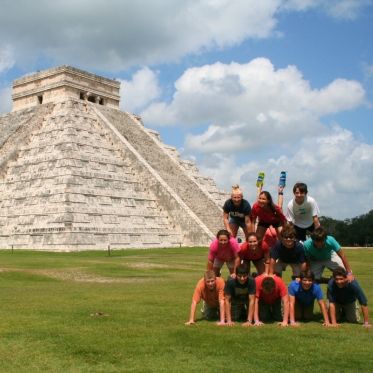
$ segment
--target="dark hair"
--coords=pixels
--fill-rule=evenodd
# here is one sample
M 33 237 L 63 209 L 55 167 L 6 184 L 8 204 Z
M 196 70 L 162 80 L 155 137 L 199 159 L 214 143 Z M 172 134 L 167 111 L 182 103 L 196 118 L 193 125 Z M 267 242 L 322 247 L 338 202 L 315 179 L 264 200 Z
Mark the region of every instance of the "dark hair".
M 300 279 L 306 278 L 308 279 L 312 279 L 313 282 L 315 280 L 315 276 L 313 272 L 312 271 L 308 269 L 309 270 L 301 271 L 300 274 Z
M 280 234 L 282 238 L 287 237 L 295 238 L 296 236 L 296 231 L 293 224 L 289 223 L 287 223 L 281 231 L 282 232 Z
M 320 227 L 314 229 L 314 230 L 311 234 L 311 239 L 314 241 L 323 241 L 325 240 L 327 236 L 327 232 L 324 228 L 320 226 Z
M 237 266 L 235 271 L 236 275 L 248 275 L 249 273 L 248 267 L 247 265 L 243 263 L 238 266 Z
M 262 285 L 262 287 L 266 294 L 267 293 L 271 293 L 275 287 L 275 279 L 274 281 L 273 277 L 267 277 L 263 280 Z
M 226 229 L 222 229 L 218 231 L 216 237 L 219 238 L 219 236 L 224 235 L 225 235 L 229 238 L 227 239 L 230 239 L 230 234 Z
M 247 235 L 247 242 L 249 238 L 250 237 L 254 236 L 255 237 L 259 240 L 258 236 L 256 232 L 249 232 Z
M 307 194 L 308 192 L 307 185 L 305 183 L 301 182 L 297 182 L 293 187 L 293 192 L 295 195 L 296 189 L 299 189 L 300 192 Z
M 344 268 L 340 267 L 337 268 L 332 271 L 333 278 L 336 278 L 337 276 L 341 276 L 345 278 L 347 277 L 347 272 Z
M 271 195 L 268 191 L 263 191 L 261 192 L 260 192 L 259 196 L 263 194 L 265 195 L 269 202 L 268 201 L 268 205 L 274 214 L 275 215 L 277 214 L 273 200 L 272 196 Z

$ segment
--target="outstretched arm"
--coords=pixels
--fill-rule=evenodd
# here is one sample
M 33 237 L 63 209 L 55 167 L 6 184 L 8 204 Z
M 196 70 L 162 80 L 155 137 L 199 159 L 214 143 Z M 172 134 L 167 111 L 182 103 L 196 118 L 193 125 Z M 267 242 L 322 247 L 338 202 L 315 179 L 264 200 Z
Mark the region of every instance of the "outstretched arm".
M 193 300 L 192 301 L 192 302 L 190 310 L 190 314 L 188 322 L 185 323 L 185 325 L 191 325 L 195 324 L 195 315 L 197 303 Z
M 320 309 L 322 313 L 324 320 L 324 326 L 330 326 L 330 324 L 327 309 L 325 303 L 323 299 L 322 299 L 318 301 Z

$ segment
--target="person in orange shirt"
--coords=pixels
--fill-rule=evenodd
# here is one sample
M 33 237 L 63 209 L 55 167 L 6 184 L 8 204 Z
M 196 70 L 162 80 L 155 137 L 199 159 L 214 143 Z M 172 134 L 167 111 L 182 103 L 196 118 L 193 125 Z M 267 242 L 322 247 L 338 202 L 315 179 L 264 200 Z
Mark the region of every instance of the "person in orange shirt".
M 199 280 L 194 291 L 191 304 L 189 320 L 184 324 L 191 325 L 195 324 L 195 317 L 197 304 L 202 300 L 204 301 L 204 305 L 202 312 L 203 317 L 208 320 L 219 319 L 218 325 L 225 325 L 225 299 L 224 294 L 225 280 L 216 276 L 214 270 L 207 270 L 205 273 L 203 278 Z

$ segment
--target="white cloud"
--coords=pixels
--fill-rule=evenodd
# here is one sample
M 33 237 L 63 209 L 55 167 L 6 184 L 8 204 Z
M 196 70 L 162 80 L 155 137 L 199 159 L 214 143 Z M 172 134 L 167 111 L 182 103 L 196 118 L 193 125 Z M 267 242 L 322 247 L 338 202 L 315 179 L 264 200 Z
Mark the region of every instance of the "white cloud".
M 0 113 L 7 113 L 11 111 L 12 107 L 11 93 L 11 89 L 10 87 L 6 87 L 4 88 L 0 88 Z
M 214 50 L 240 44 L 244 40 L 251 38 L 266 38 L 277 35 L 282 30 L 276 30 L 278 14 L 283 10 L 292 11 L 302 11 L 312 8 L 316 8 L 334 17 L 343 18 L 354 18 L 361 9 L 370 3 L 364 0 L 332 0 L 327 2 L 320 0 L 260 0 L 156 0 L 148 1 L 112 0 L 108 3 L 100 0 L 76 0 L 54 1 L 40 0 L 33 2 L 26 0 L 19 0 L 15 2 L 7 1 L 2 4 L 0 15 L 0 45 L 11 45 L 15 53 L 14 57 L 19 66 L 28 68 L 41 59 L 46 59 L 52 64 L 69 64 L 86 69 L 100 71 L 122 71 L 132 66 L 157 64 L 177 61 L 189 54 L 197 54 L 207 50 Z
M 372 209 L 373 193 L 371 186 L 373 182 L 373 146 L 358 142 L 352 133 L 337 126 L 335 126 L 322 136 L 302 139 L 293 151 L 276 159 L 268 157 L 259 157 L 254 161 L 238 164 L 237 160 L 231 155 L 214 154 L 208 157 L 198 165 L 201 171 L 213 177 L 223 189 L 229 191 L 232 184 L 239 183 L 244 191 L 245 196 L 250 202 L 254 202 L 256 194 L 255 184 L 258 171 L 266 172 L 264 189 L 276 197 L 278 178 L 281 170 L 287 170 L 287 187 L 285 191 L 285 206 L 292 197 L 292 187 L 296 181 L 306 182 L 309 188 L 309 194 L 315 198 L 318 202 L 322 215 L 342 219 L 362 214 Z
M 133 75 L 132 80 L 121 80 L 121 89 L 120 93 L 121 99 L 121 109 L 125 111 L 135 112 L 150 104 L 153 100 L 159 97 L 161 93 L 161 89 L 159 85 L 156 73 L 146 67 L 144 67 Z
M 246 38 L 262 38 L 270 36 L 274 30 L 276 23 L 275 15 L 281 0 L 263 0 L 259 2 L 255 0 L 212 0 L 206 1 L 184 0 L 155 0 L 149 1 L 111 0 L 109 4 L 100 0 L 82 0 L 77 2 L 72 0 L 56 1 L 39 0 L 36 4 L 25 0 L 3 3 L 0 15 L 0 43 L 12 45 L 17 52 L 17 62 L 28 66 L 42 56 L 47 58 L 55 64 L 71 64 L 89 69 L 120 71 L 130 66 L 155 64 L 165 62 L 176 61 L 187 54 L 239 44 Z
M 8 45 L 2 45 L 4 46 L 0 46 L 0 73 L 1 73 L 11 68 L 12 68 L 15 63 L 15 61 L 13 55 L 13 49 Z
M 305 136 L 314 136 L 315 133 L 322 134 L 326 129 L 320 121 L 320 116 L 358 107 L 364 103 L 365 93 L 360 83 L 339 78 L 320 90 L 312 89 L 299 70 L 293 66 L 276 70 L 270 61 L 264 58 L 257 58 L 246 64 L 233 63 L 229 64 L 217 63 L 187 70 L 175 83 L 175 93 L 171 102 L 167 104 L 163 102 L 152 104 L 141 113 L 145 123 L 156 125 L 174 125 L 197 126 L 204 124 L 208 127 L 200 134 L 189 134 L 186 139 L 185 149 L 205 153 L 239 152 L 273 146 L 280 143 L 288 146 Z

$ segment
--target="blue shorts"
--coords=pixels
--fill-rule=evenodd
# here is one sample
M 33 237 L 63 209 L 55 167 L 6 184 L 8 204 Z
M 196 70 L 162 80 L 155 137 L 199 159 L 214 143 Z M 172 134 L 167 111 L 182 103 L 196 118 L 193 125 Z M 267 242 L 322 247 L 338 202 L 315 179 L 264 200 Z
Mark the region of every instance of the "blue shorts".
M 242 228 L 242 229 L 246 229 L 246 227 L 245 220 L 244 220 L 240 218 L 229 216 L 229 224 L 237 225 L 238 226 Z

